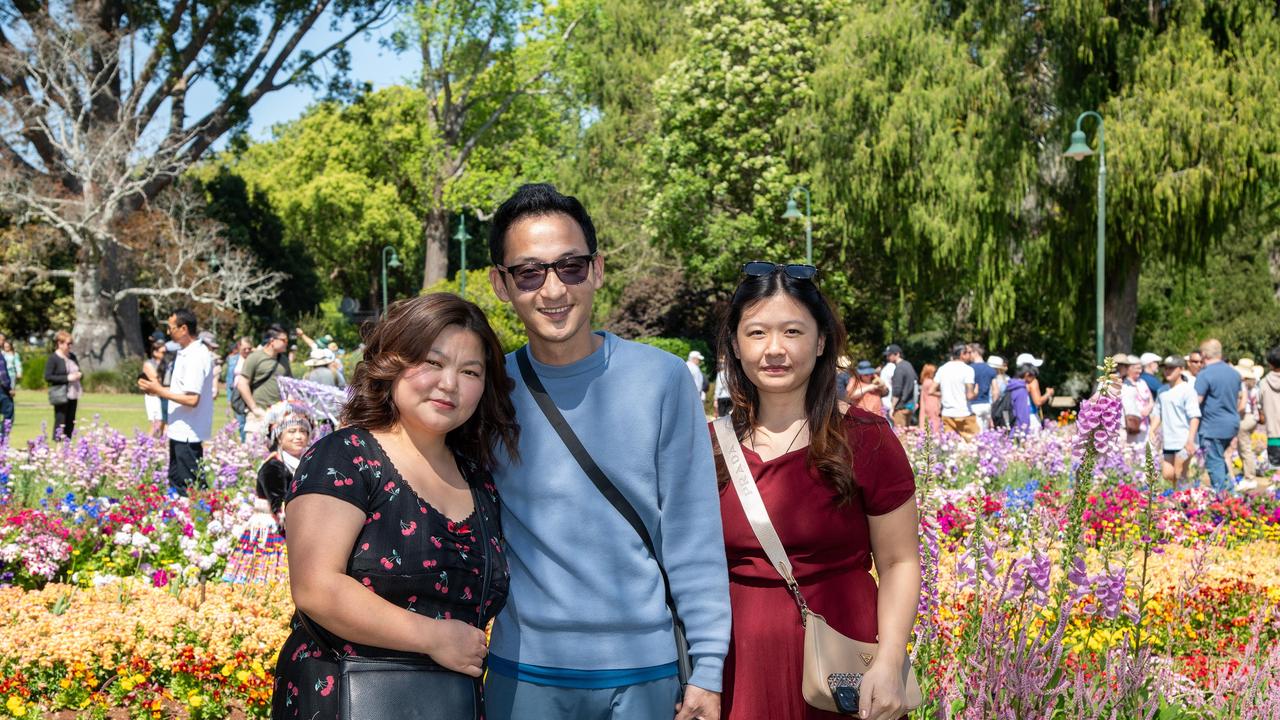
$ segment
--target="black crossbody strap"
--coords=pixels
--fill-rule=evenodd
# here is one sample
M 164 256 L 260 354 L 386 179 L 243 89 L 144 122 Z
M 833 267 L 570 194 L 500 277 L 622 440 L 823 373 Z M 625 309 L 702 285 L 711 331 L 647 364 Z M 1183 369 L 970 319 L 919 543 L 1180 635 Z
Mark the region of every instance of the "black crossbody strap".
M 678 660 L 681 684 L 686 684 L 691 671 L 684 634 L 684 625 L 677 612 L 667 572 L 658 555 L 651 536 L 636 510 L 592 458 L 549 395 L 532 366 L 526 345 L 515 352 L 522 378 L 539 407 L 584 472 L 599 491 L 633 528 L 657 563 L 664 586 L 666 603 L 672 615 L 677 639 Z

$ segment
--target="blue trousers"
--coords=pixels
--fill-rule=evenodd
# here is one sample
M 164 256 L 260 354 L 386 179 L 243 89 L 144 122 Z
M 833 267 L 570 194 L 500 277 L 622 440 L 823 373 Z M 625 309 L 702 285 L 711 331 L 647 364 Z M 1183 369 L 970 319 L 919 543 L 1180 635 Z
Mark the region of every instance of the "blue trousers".
M 615 688 L 583 689 L 539 685 L 518 680 L 490 670 L 487 674 L 485 688 L 485 717 L 489 720 L 658 720 L 673 718 L 680 691 L 678 678 L 672 677 Z
M 1 388 L 0 391 L 0 438 L 6 433 L 6 421 L 10 426 L 14 419 L 14 402 L 11 396 Z
M 1202 435 L 1200 439 L 1200 446 L 1204 453 L 1206 469 L 1209 475 L 1212 489 L 1216 491 L 1229 491 L 1233 486 L 1225 458 L 1225 452 L 1233 438 L 1227 438 L 1223 439 L 1206 437 Z

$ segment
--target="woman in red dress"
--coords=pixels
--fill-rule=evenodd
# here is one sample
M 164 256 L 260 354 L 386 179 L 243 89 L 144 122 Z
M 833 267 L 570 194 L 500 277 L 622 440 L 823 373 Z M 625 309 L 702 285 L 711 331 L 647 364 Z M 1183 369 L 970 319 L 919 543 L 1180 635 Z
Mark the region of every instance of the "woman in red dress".
M 814 267 L 748 262 L 719 337 L 720 346 L 733 349 L 726 374 L 733 401 L 731 415 L 750 470 L 809 607 L 845 636 L 880 644 L 878 656 L 861 683 L 861 717 L 884 720 L 901 716 L 906 702 L 902 669 L 916 613 L 921 580 L 914 478 L 904 450 L 884 417 L 838 404 L 831 388 L 845 337 L 844 327 L 814 283 Z M 722 459 L 717 455 L 734 627 L 724 673 L 722 717 L 728 720 L 813 720 L 844 717 L 808 706 L 802 695 L 803 629 L 797 604 L 778 572 L 770 564 L 747 519 Z M 879 589 L 870 572 L 873 560 L 880 580 Z

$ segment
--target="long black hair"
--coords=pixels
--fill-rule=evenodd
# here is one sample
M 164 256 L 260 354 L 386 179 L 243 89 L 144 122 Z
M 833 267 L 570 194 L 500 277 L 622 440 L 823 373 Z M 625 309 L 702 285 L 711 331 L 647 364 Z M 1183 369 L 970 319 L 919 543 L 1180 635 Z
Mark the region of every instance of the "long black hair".
M 758 425 L 759 391 L 745 373 L 740 359 L 732 351 L 736 333 L 744 312 L 755 304 L 773 296 L 784 294 L 796 301 L 813 316 L 823 341 L 823 351 L 817 358 L 806 388 L 805 409 L 811 436 L 807 461 L 832 485 L 840 504 L 848 503 L 856 493 L 844 418 L 839 409 L 835 389 L 838 359 L 846 344 L 846 331 L 829 300 L 820 292 L 813 280 L 794 279 L 778 269 L 766 275 L 744 278 L 735 291 L 718 334 L 717 347 L 725 359 L 725 375 L 733 406 L 730 413 L 737 437 L 743 437 Z M 719 462 L 718 471 L 722 485 L 728 482 L 727 469 Z

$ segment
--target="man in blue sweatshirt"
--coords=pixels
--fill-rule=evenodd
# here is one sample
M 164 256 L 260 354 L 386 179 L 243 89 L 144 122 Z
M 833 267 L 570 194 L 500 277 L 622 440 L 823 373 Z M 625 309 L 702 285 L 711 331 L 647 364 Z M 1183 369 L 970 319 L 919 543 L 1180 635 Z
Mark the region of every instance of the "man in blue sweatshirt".
M 496 469 L 511 576 L 510 598 L 493 631 L 486 688 L 486 716 L 491 720 L 582 718 L 621 720 L 719 720 L 722 667 L 730 635 L 728 581 L 713 457 L 702 408 L 683 361 L 667 352 L 590 329 L 593 295 L 603 282 L 603 261 L 596 253 L 595 228 L 581 203 L 546 185 L 523 185 L 494 215 L 490 237 L 491 283 L 498 298 L 510 303 L 527 330 L 530 363 L 545 389 L 592 458 L 635 509 L 655 545 L 656 560 L 631 525 L 592 483 L 542 412 L 521 377 L 514 353 L 506 362 L 515 384 L 512 397 L 521 427 L 519 463 L 506 462 Z M 667 572 L 675 605 L 689 642 L 693 670 L 681 702 L 672 619 L 658 562 Z

